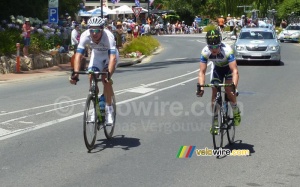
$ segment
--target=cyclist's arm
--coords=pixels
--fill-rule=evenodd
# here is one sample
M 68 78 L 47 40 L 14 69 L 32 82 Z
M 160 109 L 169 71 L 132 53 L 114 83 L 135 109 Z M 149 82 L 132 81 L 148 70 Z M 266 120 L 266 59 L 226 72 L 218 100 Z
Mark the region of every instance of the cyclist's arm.
M 88 41 L 88 38 L 86 38 L 84 33 L 81 35 L 80 40 L 80 41 L 77 48 L 74 60 L 74 67 L 73 67 L 75 72 L 78 71 L 80 71 L 81 61 L 82 58 L 85 52 L 85 46 Z M 69 81 L 73 84 L 77 83 L 76 82 L 76 78 L 80 77 L 79 76 L 78 74 L 74 74 L 72 78 L 73 79 Z
M 236 58 L 235 58 L 233 49 L 228 45 L 226 43 L 226 53 L 228 64 L 229 62 L 229 67 L 232 73 L 232 81 L 234 84 L 236 88 L 237 88 L 239 77 L 237 65 Z
M 115 70 L 115 66 L 117 62 L 116 54 L 117 56 L 118 52 L 116 48 L 116 43 L 114 37 L 114 35 L 110 32 L 107 33 L 109 45 L 109 52 L 108 50 L 109 55 L 109 59 L 108 70 L 110 74 L 111 77 Z
M 210 52 L 208 48 L 209 47 L 204 47 L 201 53 L 200 60 L 200 68 L 198 78 L 198 82 L 200 85 L 204 85 L 205 83 L 205 75 L 207 67 L 208 60 L 209 54 L 210 56 Z M 205 88 L 201 87 L 201 90 Z
M 109 57 L 108 71 L 109 71 L 111 77 L 114 72 L 115 70 L 116 60 L 117 62 L 116 58 L 116 54 L 115 53 L 113 54 L 111 53 Z
M 80 65 L 82 57 L 83 57 L 84 49 L 79 49 L 80 50 L 83 52 L 79 52 L 78 53 L 78 48 L 77 51 L 75 55 L 74 64 L 74 71 L 77 72 L 75 71 L 80 71 Z
M 239 77 L 238 71 L 237 64 L 236 60 L 233 61 L 229 63 L 229 68 L 231 69 L 232 75 L 232 80 L 236 88 L 237 88 Z
M 200 68 L 199 72 L 198 81 L 200 85 L 204 85 L 205 83 L 205 75 L 207 67 L 207 63 L 201 62 L 200 63 Z M 204 87 L 201 87 L 201 91 L 203 88 Z

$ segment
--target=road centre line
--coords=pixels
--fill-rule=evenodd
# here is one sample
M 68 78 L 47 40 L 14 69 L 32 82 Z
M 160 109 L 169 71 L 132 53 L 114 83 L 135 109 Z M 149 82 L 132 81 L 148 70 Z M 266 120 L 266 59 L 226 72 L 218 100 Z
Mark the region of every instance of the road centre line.
M 83 113 L 84 112 L 79 112 L 81 113 L 74 114 L 74 115 L 62 118 L 47 122 L 37 125 L 23 129 L 21 129 L 14 131 L 10 131 L 10 132 L 6 134 L 0 135 L 0 141 L 3 140 L 19 135 L 29 132 L 45 127 L 57 124 L 58 123 L 72 119 L 78 117 L 82 117 Z M 194 78 L 189 79 L 179 83 L 175 84 L 171 86 L 160 89 L 154 91 L 140 96 L 122 101 L 117 102 L 117 105 L 125 104 L 126 103 L 143 98 L 162 91 L 173 88 L 177 86 L 181 86 L 185 83 L 192 81 L 193 81 L 196 79 L 198 79 L 198 77 L 194 77 Z M 207 75 L 211 73 L 209 72 L 205 74 Z

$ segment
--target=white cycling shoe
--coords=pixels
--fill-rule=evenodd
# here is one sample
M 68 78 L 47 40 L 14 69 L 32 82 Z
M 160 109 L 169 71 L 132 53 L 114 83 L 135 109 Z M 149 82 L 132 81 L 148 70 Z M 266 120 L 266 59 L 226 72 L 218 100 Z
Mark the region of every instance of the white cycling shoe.
M 113 113 L 114 111 L 112 106 L 106 106 L 106 124 L 108 125 L 112 125 L 114 121 L 113 117 Z

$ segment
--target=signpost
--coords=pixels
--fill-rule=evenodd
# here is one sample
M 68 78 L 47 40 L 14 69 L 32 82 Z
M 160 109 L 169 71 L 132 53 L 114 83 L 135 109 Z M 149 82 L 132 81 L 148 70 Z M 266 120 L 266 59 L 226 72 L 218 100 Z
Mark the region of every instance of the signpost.
M 136 18 L 138 18 L 142 10 L 142 7 L 134 7 L 132 8 L 134 15 L 135 13 Z
M 58 0 L 49 0 L 48 3 L 48 22 L 51 23 L 58 23 Z
M 58 7 L 54 8 L 49 8 L 49 13 L 48 20 L 49 18 L 49 23 L 58 23 Z

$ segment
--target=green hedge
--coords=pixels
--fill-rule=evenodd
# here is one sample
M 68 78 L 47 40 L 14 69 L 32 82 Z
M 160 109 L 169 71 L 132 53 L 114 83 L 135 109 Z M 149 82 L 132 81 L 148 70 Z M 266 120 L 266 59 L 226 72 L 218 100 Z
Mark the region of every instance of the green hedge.
M 24 45 L 23 38 L 21 35 L 21 31 L 17 29 L 6 29 L 5 31 L 1 31 L 0 34 L 0 54 L 1 56 L 6 55 L 16 54 L 16 43 L 20 43 L 21 50 L 20 50 L 22 53 L 22 49 Z M 62 45 L 62 40 L 59 36 L 55 35 L 51 36 L 47 38 L 42 34 L 37 33 L 33 33 L 32 35 L 31 33 L 31 40 L 29 49 L 29 53 L 39 53 L 44 50 L 47 50 L 52 49 L 58 46 L 58 45 Z
M 16 43 L 24 44 L 23 43 L 23 42 L 20 31 L 16 29 L 8 29 L 5 31 L 1 31 L 0 34 L 0 54 L 1 56 L 5 55 L 16 54 Z
M 150 55 L 155 48 L 159 46 L 160 46 L 160 44 L 158 40 L 151 36 L 140 36 L 140 37 L 133 39 L 129 44 L 125 44 L 123 49 L 120 51 L 121 55 L 125 55 L 125 54 L 138 51 L 142 53 L 144 55 Z

